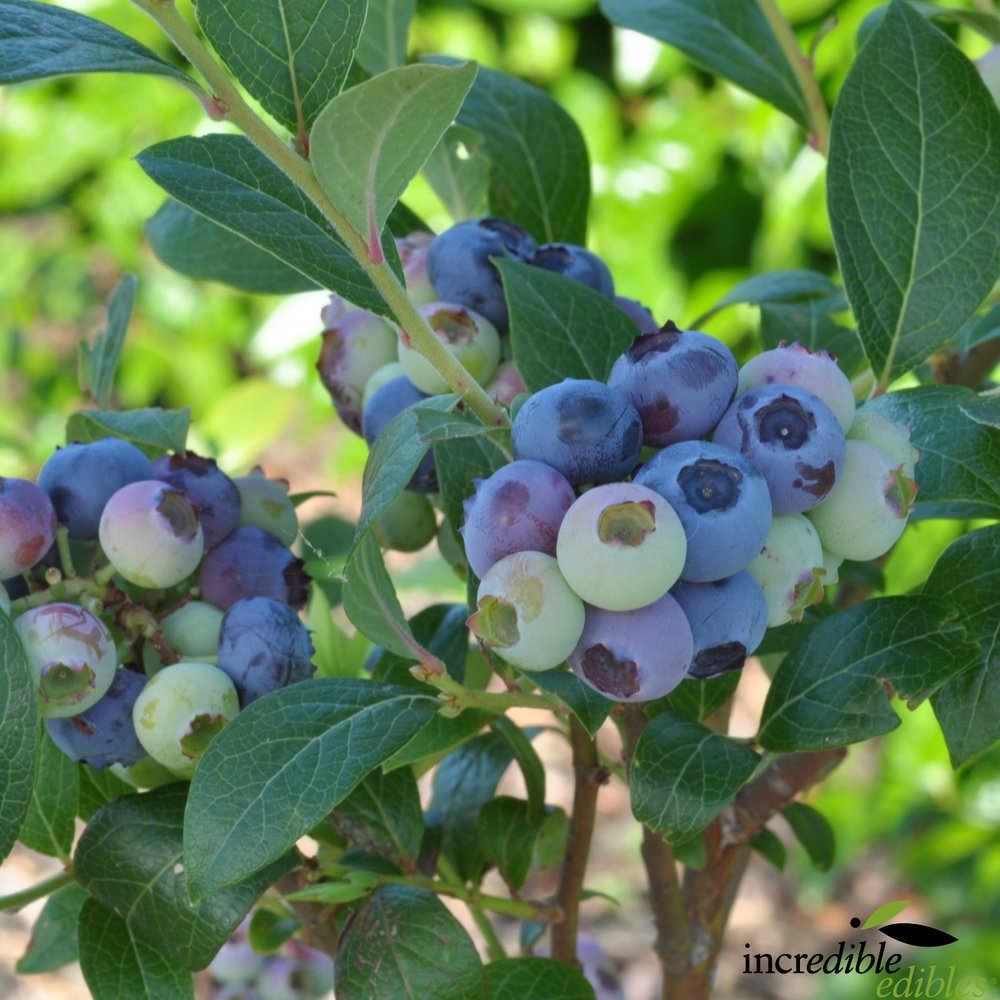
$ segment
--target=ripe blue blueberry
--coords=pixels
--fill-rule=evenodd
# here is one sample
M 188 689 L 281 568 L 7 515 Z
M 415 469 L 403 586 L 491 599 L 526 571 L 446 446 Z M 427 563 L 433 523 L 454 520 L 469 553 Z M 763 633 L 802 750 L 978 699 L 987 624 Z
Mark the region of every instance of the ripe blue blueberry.
M 374 390 L 364 408 L 362 418 L 362 432 L 370 447 L 378 436 L 396 415 L 408 407 L 429 397 L 418 389 L 404 375 L 390 380 Z M 433 450 L 429 450 L 414 473 L 407 488 L 420 492 L 436 492 L 438 487 Z
M 833 488 L 844 460 L 845 437 L 838 418 L 820 398 L 808 390 L 789 385 L 765 385 L 747 392 L 737 398 L 721 419 L 713 435 L 713 442 L 740 452 L 758 466 L 768 484 L 775 514 L 801 513 L 817 505 Z
M 56 513 L 48 495 L 34 483 L 27 480 L 10 477 L 0 477 L 0 580 L 16 576 L 29 569 L 44 557 L 54 542 L 57 528 Z
M 608 378 L 608 384 L 618 389 L 630 399 L 638 411 L 642 421 L 645 444 L 659 448 L 678 441 L 703 437 L 712 431 L 732 400 L 736 389 L 738 368 L 731 351 L 720 340 L 696 330 L 682 331 L 669 321 L 658 332 L 639 335 L 614 363 Z
M 241 501 L 238 488 L 228 476 L 220 470 L 214 459 L 206 458 L 190 452 L 183 455 L 165 455 L 153 460 L 154 477 L 184 493 L 197 511 L 199 523 L 203 532 L 205 549 L 210 549 L 224 539 L 239 523 Z
M 709 583 L 679 582 L 671 591 L 689 621 L 693 636 L 694 654 L 688 675 L 697 678 L 707 678 L 725 671 L 742 668 L 747 656 L 756 650 L 766 633 L 768 613 L 767 601 L 760 585 L 748 572 L 742 571 L 730 577 Z
M 82 540 L 95 540 L 98 536 L 99 524 L 104 505 L 119 488 L 134 482 L 156 478 L 150 460 L 133 444 L 118 438 L 106 437 L 90 443 L 72 443 L 55 451 L 43 465 L 38 477 L 38 484 L 51 498 L 59 522 L 66 524 L 71 538 Z
M 562 474 L 541 462 L 524 459 L 507 464 L 485 479 L 473 479 L 475 493 L 464 502 L 465 521 L 461 528 L 468 565 L 480 579 L 495 562 L 515 552 L 533 550 L 555 556 L 557 535 L 563 516 L 575 499 L 573 489 Z
M 218 667 L 234 682 L 242 708 L 270 692 L 313 676 L 315 668 L 311 661 L 314 651 L 309 631 L 292 609 L 287 605 L 267 597 L 256 597 L 237 601 L 228 608 L 223 619 L 218 646 Z
M 633 481 L 662 495 L 679 516 L 687 537 L 687 555 L 680 579 L 696 582 L 707 582 L 731 576 L 745 567 L 759 552 L 770 530 L 772 511 L 770 494 L 763 476 L 751 462 L 734 451 L 709 442 L 688 441 L 674 444 L 654 455 L 637 473 Z
M 630 474 L 638 459 L 642 446 L 642 425 L 639 415 L 626 396 L 610 386 L 591 380 L 566 379 L 560 383 L 546 387 L 530 396 L 519 409 L 512 426 L 512 444 L 515 459 L 536 459 L 560 471 L 573 486 L 618 481 Z
M 549 243 L 538 246 L 526 261 L 530 265 L 563 275 L 588 286 L 610 298 L 614 296 L 614 281 L 607 264 L 594 253 L 581 246 L 565 243 Z
M 636 300 L 624 296 L 616 295 L 614 299 L 616 305 L 634 321 L 641 334 L 650 334 L 657 333 L 661 328 L 655 319 L 650 309 Z
M 642 702 L 659 698 L 673 690 L 684 678 L 692 661 L 693 643 L 691 628 L 680 606 L 669 593 L 653 603 L 633 611 L 611 611 L 590 606 L 586 609 L 586 622 L 578 644 L 569 657 L 569 666 L 578 677 L 606 697 L 619 702 Z

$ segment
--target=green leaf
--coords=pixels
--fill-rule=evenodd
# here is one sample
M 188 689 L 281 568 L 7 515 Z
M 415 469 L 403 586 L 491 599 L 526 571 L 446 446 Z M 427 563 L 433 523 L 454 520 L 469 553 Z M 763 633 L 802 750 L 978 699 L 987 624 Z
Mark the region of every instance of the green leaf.
M 138 73 L 160 75 L 179 81 L 192 90 L 199 90 L 194 81 L 185 73 L 161 59 L 133 38 L 89 17 L 45 3 L 38 3 L 27 0 L 0 0 L 0 85 L 65 74 L 95 72 Z
M 805 849 L 815 869 L 819 871 L 828 871 L 832 866 L 835 854 L 835 833 L 830 823 L 823 814 L 811 806 L 798 802 L 791 802 L 781 812 L 798 840 Z
M 317 666 L 317 677 L 362 677 L 366 675 L 365 665 L 372 648 L 372 642 L 365 636 L 357 631 L 351 636 L 333 620 L 330 602 L 322 588 L 314 586 L 311 592 L 306 619 L 306 623 L 311 633 L 314 649 L 313 663 Z
M 910 900 L 897 900 L 882 905 L 875 909 L 865 922 L 861 926 L 859 930 L 871 929 L 891 920 L 910 904 Z
M 838 747 L 895 730 L 900 721 L 889 700 L 892 695 L 904 698 L 911 709 L 953 677 L 968 669 L 979 659 L 979 647 L 966 640 L 966 629 L 946 602 L 930 597 L 881 597 L 827 618 L 780 664 L 766 698 L 758 740 L 764 748 L 777 752 Z
M 125 274 L 112 293 L 108 305 L 108 319 L 106 329 L 99 334 L 93 347 L 82 341 L 79 346 L 78 364 L 80 389 L 92 396 L 100 408 L 107 408 L 113 389 L 114 377 L 134 305 L 138 282 L 135 274 Z
M 469 634 L 465 623 L 469 612 L 464 605 L 440 603 L 426 607 L 408 620 L 409 630 L 421 648 L 435 656 L 443 663 L 450 677 L 464 683 L 469 644 Z M 395 684 L 425 693 L 436 695 L 438 691 L 410 675 L 410 667 L 421 660 L 410 651 L 401 656 L 383 648 L 370 668 L 373 679 Z
M 528 817 L 531 823 L 536 826 L 541 823 L 544 816 L 546 789 L 546 780 L 544 768 L 526 733 L 506 716 L 502 715 L 492 721 L 491 728 L 506 740 L 522 773 L 528 797 Z
M 710 678 L 703 679 L 687 678 L 667 696 L 647 707 L 648 714 L 653 714 L 663 708 L 667 708 L 693 721 L 701 722 L 731 699 L 739 683 L 742 672 L 735 669 Z
M 21 829 L 19 838 L 24 845 L 41 854 L 68 860 L 74 839 L 78 794 L 78 766 L 53 743 L 42 725 L 38 744 L 38 753 L 30 806 Z
M 167 451 L 184 452 L 190 420 L 190 408 L 177 411 L 153 407 L 126 411 L 110 411 L 88 410 L 75 413 L 68 419 L 66 427 L 66 442 L 88 442 L 98 440 L 106 436 L 114 436 L 129 441 L 148 453 L 158 454 Z
M 493 437 L 500 446 L 509 447 L 509 428 L 485 425 L 470 413 L 448 410 L 443 412 L 439 407 L 429 407 L 422 402 L 413 405 L 417 421 L 417 431 L 422 441 L 432 444 L 440 441 L 488 435 Z
M 453 69 L 432 65 L 412 65 L 390 70 L 347 90 L 329 102 L 316 119 L 310 141 L 312 166 L 326 193 L 358 233 L 367 239 L 369 247 L 376 247 L 387 218 L 411 180 L 416 176 L 459 110 L 476 74 L 476 64 L 466 63 Z
M 938 560 L 925 586 L 925 593 L 960 608 L 960 623 L 965 627 L 969 639 L 980 644 L 981 653 L 973 669 L 949 679 L 931 696 L 931 703 L 944 735 L 953 766 L 958 767 L 1000 739 L 1000 526 L 992 525 L 968 533 L 951 544 Z
M 760 7 L 751 0 L 665 0 L 601 0 L 601 8 L 606 17 L 618 26 L 644 33 L 676 47 L 697 63 L 767 101 L 807 128 L 810 120 L 808 102 L 780 45 Z
M 354 58 L 369 74 L 374 75 L 404 64 L 406 60 L 406 51 L 409 28 L 417 0 L 368 0 L 366 18 Z
M 184 829 L 184 857 L 191 895 L 198 898 L 237 882 L 280 856 L 347 796 L 363 778 L 407 742 L 437 710 L 437 701 L 397 688 L 349 678 L 321 678 L 301 682 L 254 701 L 215 737 L 202 757 L 192 782 Z
M 837 287 L 827 276 L 806 270 L 782 270 L 755 275 L 739 283 L 718 301 L 715 305 L 692 322 L 691 327 L 698 328 L 715 314 L 734 304 L 751 304 L 758 305 L 775 302 L 790 302 L 823 297 L 827 298 L 837 293 Z
M 275 954 L 291 937 L 302 929 L 302 924 L 297 918 L 290 916 L 288 908 L 272 900 L 265 900 L 263 904 L 258 906 L 251 917 L 247 933 L 247 939 L 252 949 L 259 954 Z M 280 912 L 265 907 L 272 902 L 281 908 Z M 289 898 L 283 895 L 282 899 Z
M 186 277 L 198 280 L 216 281 L 255 294 L 290 294 L 317 289 L 319 285 L 271 254 L 173 199 L 167 199 L 157 212 L 146 222 L 145 231 L 152 249 L 164 264 Z
M 430 891 L 407 886 L 391 885 L 381 889 L 358 908 L 341 938 L 335 970 L 335 992 L 338 1000 L 370 1000 L 374 997 L 429 998 L 436 1000 L 472 1000 L 481 996 L 482 964 L 471 938 L 440 900 Z
M 782 840 L 767 827 L 762 827 L 754 836 L 750 842 L 750 847 L 772 864 L 778 871 L 783 871 L 787 860 L 787 852 Z
M 880 385 L 885 386 L 943 345 L 973 313 L 997 279 L 1000 254 L 1000 113 L 974 66 L 965 55 L 903 0 L 894 0 L 883 21 L 860 52 L 841 89 L 832 120 L 827 188 L 832 232 L 846 292 L 858 323 L 859 333 Z
M 78 793 L 77 816 L 86 823 L 100 807 L 121 795 L 133 793 L 135 790 L 133 786 L 119 778 L 108 769 L 96 769 L 86 764 L 77 765 L 78 777 Z
M 955 339 L 957 348 L 961 351 L 968 351 L 981 344 L 1000 337 L 1000 305 L 996 305 L 983 314 L 968 321 L 959 331 Z
M 424 828 L 419 792 L 412 770 L 403 768 L 387 773 L 376 770 L 366 776 L 332 813 L 330 819 L 335 829 L 353 845 L 383 856 L 392 861 L 405 872 L 415 872 Z
M 910 427 L 911 441 L 921 452 L 915 470 L 915 479 L 919 486 L 917 511 L 925 502 L 957 502 L 982 505 L 1000 511 L 1000 431 L 977 421 L 969 414 L 978 397 L 971 390 L 957 386 L 929 386 L 884 394 L 870 401 L 865 406 L 882 413 L 894 421 Z
M 614 362 L 636 337 L 636 325 L 612 300 L 581 283 L 544 269 L 511 260 L 497 260 L 509 309 L 511 345 L 518 368 L 529 391 L 533 392 L 567 378 L 606 380 Z
M 388 308 L 361 267 L 335 235 L 330 225 L 306 195 L 263 153 L 242 135 L 215 134 L 198 138 L 186 137 L 168 140 L 145 149 L 136 159 L 145 172 L 176 200 L 288 265 L 318 286 L 339 293 L 360 308 L 389 316 Z M 398 260 L 391 234 L 386 234 L 383 250 L 390 261 Z
M 158 1000 L 195 1000 L 191 974 L 182 969 L 152 946 L 133 936 L 127 923 L 117 914 L 94 899 L 87 899 L 82 908 L 79 921 L 79 946 L 81 971 L 94 1000 L 133 1000 L 140 997 L 154 997 Z
M 479 216 L 488 194 L 491 164 L 485 149 L 484 139 L 478 132 L 466 126 L 455 124 L 446 131 L 425 164 L 424 175 L 454 220 L 462 220 Z
M 814 351 L 825 350 L 836 358 L 839 368 L 851 378 L 867 368 L 867 360 L 857 331 L 840 325 L 834 318 L 836 314 L 845 312 L 848 308 L 846 299 L 838 293 L 829 297 L 804 300 L 798 302 L 762 304 L 760 315 L 760 336 L 765 349 L 778 347 L 781 342 L 797 342 Z
M 580 129 L 566 111 L 547 93 L 501 72 L 481 67 L 456 121 L 482 135 L 490 165 L 489 205 L 491 214 L 516 222 L 541 243 L 556 241 L 584 244 L 590 191 L 590 167 L 588 153 Z
M 428 759 L 452 750 L 469 740 L 483 729 L 494 716 L 486 711 L 476 710 L 465 710 L 453 719 L 439 714 L 434 716 L 407 744 L 385 762 L 384 769 L 389 770 L 416 764 L 426 766 Z
M 967 26 L 994 43 L 1000 42 L 1000 16 L 992 12 L 944 7 L 937 4 L 920 0 L 910 0 L 911 7 L 926 18 L 938 18 Z M 857 45 L 859 49 L 866 43 L 871 33 L 882 22 L 889 5 L 884 5 L 868 13 L 860 24 L 857 33 Z
M 350 881 L 330 881 L 315 883 L 284 897 L 288 900 L 321 903 L 329 905 L 340 905 L 360 899 L 369 894 L 370 886 Z
M 607 718 L 615 704 L 585 683 L 569 670 L 558 669 L 531 673 L 530 678 L 538 687 L 559 697 L 582 724 L 592 738 L 594 737 Z
M 709 824 L 721 811 L 756 768 L 760 757 L 744 744 L 714 732 L 702 725 L 670 712 L 664 712 L 650 720 L 637 743 L 630 771 L 632 811 L 636 818 L 656 831 L 666 831 L 669 843 L 683 843 Z
M 188 790 L 187 783 L 173 783 L 143 794 L 123 796 L 106 805 L 92 817 L 77 846 L 74 857 L 75 876 L 91 896 L 124 918 L 131 938 L 155 948 L 165 959 L 191 971 L 206 967 L 264 890 L 294 866 L 294 855 L 285 856 L 251 878 L 192 903 L 189 898 L 186 875 L 181 862 L 184 813 Z
M 17 840 L 20 830 L 31 804 L 38 749 L 40 718 L 34 680 L 28 666 L 22 644 L 8 616 L 0 611 L 0 760 L 10 762 L 0 769 L 0 861 L 7 857 Z
M 85 890 L 76 883 L 72 883 L 51 894 L 47 899 L 33 926 L 31 936 L 26 951 L 17 962 L 16 971 L 19 975 L 39 974 L 53 971 L 78 960 L 78 924 L 81 908 L 89 897 Z
M 529 818 L 529 806 L 524 800 L 506 796 L 499 796 L 484 804 L 478 813 L 477 826 L 478 837 L 486 860 L 496 865 L 501 876 L 509 887 L 516 892 L 523 887 L 531 868 L 535 843 L 539 832 L 539 822 Z
M 362 30 L 367 5 L 365 0 L 252 0 L 237 5 L 223 0 L 194 0 L 195 13 L 203 31 L 231 72 L 263 107 L 294 134 L 303 138 L 325 104 L 339 93 L 345 83 Z
M 536 957 L 499 959 L 485 966 L 483 1000 L 595 1000 L 594 988 L 581 971 L 555 959 Z

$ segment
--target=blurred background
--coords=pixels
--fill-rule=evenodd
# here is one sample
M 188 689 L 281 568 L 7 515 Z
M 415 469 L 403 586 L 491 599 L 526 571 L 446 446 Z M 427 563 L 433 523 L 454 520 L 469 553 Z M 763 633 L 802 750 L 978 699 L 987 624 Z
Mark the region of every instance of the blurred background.
M 302 550 L 339 615 L 335 577 L 358 510 L 366 446 L 337 420 L 314 369 L 320 347 L 322 292 L 284 298 L 246 295 L 219 285 L 193 282 L 168 270 L 150 251 L 142 228 L 164 197 L 132 159 L 156 140 L 217 129 L 187 93 L 158 78 L 94 75 L 0 88 L 0 474 L 32 477 L 64 436 L 65 419 L 83 403 L 75 377 L 77 344 L 103 328 L 106 297 L 126 271 L 139 276 L 139 293 L 117 382 L 119 406 L 191 407 L 193 449 L 214 456 L 232 476 L 258 465 L 289 480 L 293 491 L 334 491 L 300 508 L 307 526 Z M 619 292 L 647 303 L 658 320 L 689 324 L 739 281 L 759 271 L 800 267 L 836 272 L 825 205 L 824 162 L 790 120 L 734 87 L 714 79 L 659 42 L 609 27 L 592 0 L 419 0 L 410 40 L 410 54 L 447 53 L 507 71 L 550 92 L 578 122 L 590 154 L 593 190 L 588 242 L 611 266 Z M 932 924 L 958 937 L 937 962 L 984 982 L 985 996 L 1000 997 L 1000 749 L 954 775 L 929 707 L 910 713 L 889 737 L 852 749 L 846 763 L 809 799 L 836 831 L 836 854 L 828 871 L 816 871 L 781 819 L 771 825 L 788 849 L 783 872 L 754 855 L 719 969 L 718 997 L 871 998 L 875 983 L 866 977 L 742 976 L 745 942 L 756 951 L 827 951 L 852 930 L 848 922 L 893 899 L 913 901 L 898 919 Z M 630 1000 L 653 995 L 652 929 L 643 899 L 635 828 L 624 789 L 610 786 L 603 795 L 591 887 L 616 898 L 585 903 L 585 925 L 620 968 Z M 854 57 L 857 26 L 876 5 L 869 0 L 781 0 L 804 45 L 823 33 L 815 58 L 822 87 L 831 101 Z M 884 593 L 903 593 L 920 584 L 942 549 L 971 525 L 937 520 L 912 524 L 884 568 Z M 441 600 L 464 600 L 464 586 L 432 544 L 414 556 L 389 556 L 408 612 Z M 83 996 L 79 978 L 14 979 L 13 966 L 26 941 L 31 912 L 0 920 L 0 998 Z M 166 58 L 176 58 L 151 21 L 123 0 L 67 0 L 63 4 L 132 34 Z M 737 306 L 714 317 L 704 328 L 725 340 L 741 360 L 759 349 L 757 309 Z M 754 732 L 767 675 L 754 663 L 742 683 L 734 723 L 745 736 Z M 418 179 L 404 199 L 436 231 L 451 222 L 429 185 Z M 564 748 L 555 740 L 550 747 L 552 801 L 568 805 L 570 791 Z M 34 880 L 36 859 L 22 857 L 0 875 L 0 894 Z M 962 27 L 949 32 L 972 58 L 988 44 Z M 912 958 L 919 967 L 936 959 L 925 950 Z

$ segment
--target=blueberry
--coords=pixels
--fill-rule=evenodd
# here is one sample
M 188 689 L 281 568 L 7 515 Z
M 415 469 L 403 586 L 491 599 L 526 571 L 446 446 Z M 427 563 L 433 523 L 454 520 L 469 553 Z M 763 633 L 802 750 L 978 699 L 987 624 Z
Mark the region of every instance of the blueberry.
M 252 982 L 263 971 L 268 959 L 253 950 L 245 934 L 239 934 L 224 943 L 208 966 L 208 971 L 214 981 L 225 986 L 244 986 Z
M 806 608 L 822 600 L 824 595 L 824 553 L 818 534 L 809 519 L 801 514 L 774 516 L 769 534 L 758 556 L 747 566 L 747 570 L 762 587 L 768 606 L 768 626 L 772 627 L 801 619 Z
M 631 473 L 638 459 L 642 445 L 642 424 L 638 413 L 622 393 L 602 383 L 590 380 L 566 379 L 560 383 L 546 387 L 528 398 L 518 411 L 512 425 L 512 446 L 516 459 L 536 459 L 560 471 L 573 486 L 621 480 Z
M 637 473 L 633 482 L 653 490 L 664 497 L 679 516 L 687 537 L 687 557 L 680 577 L 685 581 L 704 582 L 726 578 L 744 568 L 759 552 L 770 530 L 772 511 L 770 494 L 763 476 L 751 462 L 736 452 L 708 442 L 690 441 L 676 443 L 654 455 Z
M 90 443 L 72 443 L 55 451 L 44 464 L 38 476 L 38 484 L 51 499 L 59 521 L 66 524 L 71 538 L 82 540 L 95 540 L 98 536 L 99 524 L 104 505 L 119 488 L 134 482 L 156 478 L 150 460 L 134 445 L 122 439 L 106 437 Z
M 268 597 L 255 597 L 238 601 L 228 608 L 223 619 L 218 646 L 218 666 L 234 682 L 242 708 L 270 692 L 313 676 L 315 668 L 311 661 L 314 651 L 309 631 L 289 606 Z
M 844 433 L 836 416 L 820 398 L 808 390 L 789 385 L 766 385 L 749 391 L 737 398 L 721 419 L 713 435 L 714 442 L 740 452 L 758 466 L 768 484 L 775 514 L 801 513 L 817 505 L 833 488 L 844 460 L 845 442 Z
M 661 328 L 655 319 L 650 309 L 636 300 L 624 296 L 616 295 L 614 299 L 616 305 L 632 319 L 638 327 L 641 334 L 650 334 L 657 333 Z
M 522 376 L 514 361 L 502 361 L 497 368 L 491 380 L 486 384 L 485 389 L 490 398 L 498 405 L 509 408 L 517 396 L 527 392 Z
M 434 509 L 425 495 L 405 489 L 395 497 L 372 526 L 376 537 L 383 548 L 408 553 L 419 551 L 433 540 L 437 532 L 437 521 Z
M 110 688 L 103 697 L 83 712 L 70 717 L 49 718 L 44 721 L 49 734 L 56 746 L 75 762 L 82 762 L 99 769 L 115 764 L 129 767 L 147 755 L 136 735 L 132 715 L 132 709 L 147 680 L 145 676 L 128 669 L 116 669 Z
M 308 597 L 309 576 L 305 571 L 303 561 L 295 556 L 277 537 L 253 525 L 236 528 L 222 543 L 206 554 L 200 573 L 200 589 L 204 600 L 224 610 L 243 598 L 262 596 L 270 597 L 298 609 L 304 606 Z
M 572 488 L 564 476 L 551 467 L 532 460 L 519 460 L 503 466 L 487 479 L 474 479 L 475 493 L 464 502 L 465 520 L 461 528 L 468 565 L 480 579 L 495 562 L 515 552 L 533 550 L 555 556 L 558 531 L 564 514 L 576 498 Z
M 195 507 L 203 533 L 205 549 L 210 549 L 224 539 L 239 523 L 241 501 L 239 491 L 231 479 L 219 469 L 214 459 L 206 458 L 190 452 L 183 455 L 164 455 L 153 461 L 154 477 L 183 492 Z
M 404 375 L 390 380 L 374 391 L 364 408 L 362 419 L 362 428 L 365 439 L 370 446 L 394 417 L 408 407 L 429 397 L 413 385 Z M 433 450 L 429 450 L 411 478 L 408 488 L 420 492 L 436 492 L 438 487 Z
M 588 286 L 610 298 L 614 297 L 614 282 L 610 270 L 603 260 L 592 252 L 581 246 L 565 243 L 548 243 L 537 247 L 527 259 L 528 264 L 563 275 Z
M 563 519 L 558 533 L 557 558 L 560 569 L 570 586 L 586 603 L 609 610 L 628 611 L 650 604 L 662 597 L 677 580 L 685 563 L 687 544 L 683 526 L 675 511 L 657 492 L 637 484 L 613 483 L 594 487 L 574 502 Z
M 418 306 L 431 302 L 438 298 L 429 278 L 427 261 L 430 245 L 434 238 L 430 232 L 415 231 L 405 237 L 396 239 L 396 245 L 402 266 L 405 285 L 409 298 Z
M 205 602 L 191 600 L 160 620 L 160 628 L 172 650 L 180 659 L 197 660 L 216 655 L 223 614 L 219 608 Z M 146 673 L 151 676 L 163 668 L 163 662 L 155 646 L 150 641 L 143 645 L 143 666 Z
M 856 412 L 847 434 L 848 440 L 858 440 L 872 445 L 884 455 L 893 467 L 901 466 L 904 476 L 913 479 L 915 472 L 915 465 L 919 458 L 919 451 L 910 443 L 910 430 L 908 426 L 895 423 L 883 414 L 862 406 Z
M 250 474 L 233 480 L 240 494 L 240 513 L 239 526 L 256 526 L 274 534 L 285 546 L 291 546 L 298 536 L 299 527 L 295 504 L 289 496 L 289 484 L 285 479 L 269 479 L 260 467 L 256 467 Z
M 654 603 L 632 611 L 611 611 L 590 606 L 586 611 L 586 622 L 578 644 L 569 657 L 569 666 L 579 678 L 606 697 L 619 702 L 641 702 L 656 699 L 670 692 L 684 679 L 692 660 L 693 642 L 690 625 L 676 600 L 667 593 Z
M 130 582 L 145 588 L 166 588 L 181 582 L 197 568 L 204 551 L 204 537 L 197 512 L 185 493 L 159 480 L 142 480 L 122 487 L 107 501 L 100 521 L 99 538 L 104 553 L 120 575 Z
M 656 333 L 640 334 L 615 362 L 608 377 L 608 383 L 626 395 L 638 410 L 642 421 L 645 444 L 659 448 L 678 441 L 702 437 L 711 432 L 732 400 L 736 389 L 738 368 L 732 353 L 721 341 L 699 331 L 683 331 L 670 322 Z
M 42 716 L 48 718 L 72 716 L 91 708 L 106 694 L 114 679 L 117 666 L 117 655 L 114 640 L 102 622 L 90 612 L 81 607 L 63 602 L 56 602 L 29 609 L 16 618 L 14 624 L 25 650 L 29 666 L 36 680 Z
M 535 243 L 519 226 L 506 220 L 490 217 L 459 222 L 437 236 L 430 245 L 427 261 L 428 275 L 438 298 L 466 306 L 486 317 L 501 332 L 507 331 L 508 315 L 500 277 L 491 259 L 504 258 L 526 259 L 535 249 Z
M 56 513 L 48 495 L 34 483 L 27 480 L 10 477 L 0 477 L 0 580 L 19 575 L 39 562 L 46 554 L 54 542 L 57 528 Z
M 760 585 L 748 572 L 742 571 L 730 577 L 709 583 L 680 582 L 670 591 L 686 615 L 691 627 L 695 652 L 688 675 L 704 679 L 729 670 L 742 668 L 747 656 L 756 650 L 763 638 L 767 627 L 768 610 L 766 598 Z

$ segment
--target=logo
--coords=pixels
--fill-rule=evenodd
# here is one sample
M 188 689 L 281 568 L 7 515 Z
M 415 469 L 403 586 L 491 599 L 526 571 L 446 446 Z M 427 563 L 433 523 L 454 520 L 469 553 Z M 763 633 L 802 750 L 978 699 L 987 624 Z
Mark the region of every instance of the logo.
M 901 943 L 919 947 L 940 947 L 954 942 L 958 939 L 946 932 L 930 926 L 916 923 L 897 923 L 878 926 L 885 921 L 890 920 L 909 905 L 910 900 L 897 900 L 878 907 L 864 923 L 857 917 L 851 918 L 850 923 L 853 928 L 863 930 L 875 928 L 890 938 Z

